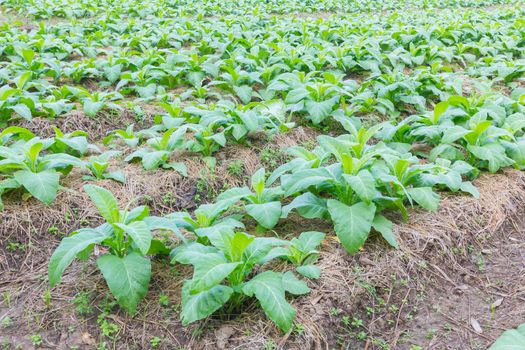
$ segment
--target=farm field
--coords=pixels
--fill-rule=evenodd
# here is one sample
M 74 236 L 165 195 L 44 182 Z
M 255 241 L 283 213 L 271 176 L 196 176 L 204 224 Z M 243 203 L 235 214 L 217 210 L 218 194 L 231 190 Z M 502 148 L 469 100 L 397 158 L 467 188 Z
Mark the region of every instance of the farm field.
M 525 349 L 525 29 L 525 2 L 505 0 L 354 0 L 286 1 L 146 0 L 142 1 L 0 0 L 0 345 L 2 349 L 246 349 L 482 350 Z

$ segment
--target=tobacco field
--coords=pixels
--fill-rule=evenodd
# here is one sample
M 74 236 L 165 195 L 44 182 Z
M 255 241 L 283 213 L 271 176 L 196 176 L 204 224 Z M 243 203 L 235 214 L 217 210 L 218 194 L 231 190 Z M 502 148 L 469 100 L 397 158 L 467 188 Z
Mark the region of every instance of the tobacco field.
M 525 3 L 521 0 L 223 0 L 81 0 L 0 0 L 0 349 L 206 349 L 525 350 L 525 44 Z

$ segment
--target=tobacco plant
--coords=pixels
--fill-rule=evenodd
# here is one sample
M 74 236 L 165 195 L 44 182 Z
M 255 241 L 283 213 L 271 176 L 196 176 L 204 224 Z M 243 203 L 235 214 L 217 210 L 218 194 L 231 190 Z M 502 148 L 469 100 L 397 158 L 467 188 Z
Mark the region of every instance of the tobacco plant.
M 145 221 L 149 214 L 149 209 L 145 205 L 129 210 L 130 202 L 126 205 L 125 209 L 120 210 L 116 199 L 111 192 L 104 188 L 92 185 L 85 185 L 84 189 L 105 221 L 102 225 L 92 228 L 83 228 L 73 232 L 70 236 L 63 239 L 51 257 L 49 264 L 48 275 L 51 289 L 59 283 L 66 268 L 77 258 L 83 260 L 87 259 L 96 245 L 104 246 L 104 253 L 97 257 L 97 266 L 102 273 L 111 292 L 121 306 L 130 312 L 134 313 L 140 300 L 146 295 L 151 275 L 151 263 L 147 256 L 150 252 L 153 240 L 150 226 Z
M 291 272 L 284 273 L 268 270 L 260 273 L 259 266 L 268 261 L 266 257 L 274 247 L 288 243 L 280 239 L 261 237 L 255 237 L 245 233 L 231 230 L 215 230 L 207 232 L 206 237 L 211 245 L 205 245 L 195 242 L 175 248 L 171 254 L 173 262 L 192 265 L 194 269 L 192 278 L 184 282 L 182 293 L 182 303 L 181 318 L 183 326 L 209 316 L 218 310 L 225 308 L 233 311 L 245 304 L 252 297 L 256 298 L 267 316 L 284 332 L 288 332 L 292 327 L 296 311 L 287 301 L 285 297 L 286 293 L 297 295 L 309 293 L 309 289 L 305 283 L 297 279 Z

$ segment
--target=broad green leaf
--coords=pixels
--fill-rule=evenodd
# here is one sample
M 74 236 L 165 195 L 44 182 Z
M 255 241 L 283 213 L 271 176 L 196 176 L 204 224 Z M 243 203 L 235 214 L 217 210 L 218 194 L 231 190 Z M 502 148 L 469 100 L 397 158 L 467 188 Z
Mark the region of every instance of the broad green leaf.
M 32 74 L 30 71 L 26 71 L 19 76 L 14 79 L 13 79 L 18 89 L 23 89 L 28 81 L 30 80 Z
M 373 220 L 375 216 L 376 209 L 373 204 L 367 204 L 363 202 L 358 203 L 351 206 L 346 205 L 336 200 L 330 199 L 327 202 L 327 206 L 333 222 L 335 231 L 340 241 L 348 252 L 353 253 L 357 252 L 362 247 L 368 236 L 371 229 Z
M 245 283 L 242 289 L 243 293 L 249 296 L 255 296 L 259 301 L 265 313 L 282 331 L 287 332 L 292 328 L 293 320 L 296 314 L 296 310 L 286 301 L 285 294 L 285 288 L 283 285 L 283 275 L 272 271 L 266 271 L 259 274 L 249 281 Z
M 250 204 L 245 206 L 247 214 L 254 218 L 262 227 L 270 229 L 274 227 L 278 222 L 281 215 L 281 202 L 277 201 L 260 204 Z
M 470 181 L 466 181 L 461 184 L 460 190 L 463 192 L 465 192 L 471 194 L 474 198 L 479 199 L 480 195 L 479 191 L 478 190 Z
M 97 260 L 97 265 L 101 271 L 106 281 L 111 292 L 121 306 L 131 313 L 135 312 L 138 304 L 144 297 L 147 292 L 149 283 L 151 276 L 151 261 L 137 253 L 133 252 L 123 258 L 110 254 L 101 255 Z
M 230 263 L 225 259 L 216 254 L 211 254 L 207 256 L 203 255 L 197 259 L 193 259 L 192 263 L 194 266 L 194 270 L 191 287 L 190 288 L 192 293 L 197 293 L 209 289 L 218 284 L 230 275 L 233 270 L 239 265 L 239 262 Z
M 48 274 L 50 286 L 53 287 L 60 282 L 62 274 L 75 258 L 78 254 L 93 244 L 100 243 L 109 236 L 107 232 L 87 228 L 77 231 L 77 233 L 63 239 L 60 244 L 54 252 L 50 259 L 48 270 Z
M 267 261 L 266 258 L 274 247 L 283 246 L 289 243 L 288 241 L 267 237 L 256 237 L 243 253 L 243 261 L 245 261 L 247 265 L 252 265 L 261 263 Z
M 285 288 L 286 292 L 290 293 L 294 295 L 302 295 L 306 294 L 310 292 L 310 290 L 307 285 L 304 281 L 298 279 L 291 271 L 288 271 L 282 275 L 282 279 L 284 288 Z
M 460 139 L 466 135 L 471 132 L 471 131 L 460 126 L 456 125 L 454 126 L 448 127 L 444 129 L 443 135 L 441 141 L 442 143 L 449 144 L 453 143 Z
M 511 329 L 504 332 L 494 343 L 488 350 L 525 350 L 525 323 L 515 329 Z
M 51 204 L 55 199 L 58 191 L 60 175 L 56 171 L 49 169 L 36 173 L 26 170 L 21 170 L 14 173 L 15 180 L 19 183 L 33 196 L 37 199 L 47 204 Z
M 95 117 L 99 111 L 100 112 L 104 107 L 104 103 L 99 101 L 94 101 L 87 99 L 83 101 L 83 107 L 85 114 L 89 117 Z
M 305 108 L 308 113 L 310 118 L 314 124 L 319 124 L 325 120 L 331 113 L 339 97 L 338 97 L 323 101 L 319 102 L 310 100 L 306 100 L 305 104 Z
M 332 174 L 325 168 L 317 168 L 315 169 L 308 169 L 300 171 L 288 176 L 282 178 L 282 186 L 285 191 L 285 196 L 290 196 L 298 192 L 305 190 L 311 186 L 316 186 L 331 180 L 333 179 Z
M 445 101 L 442 101 L 435 105 L 434 109 L 433 118 L 433 124 L 438 124 L 439 119 L 442 114 L 447 110 L 449 106 L 449 102 Z
M 380 233 L 385 240 L 394 248 L 398 249 L 399 247 L 396 237 L 392 230 L 393 225 L 392 222 L 382 215 L 376 214 L 373 221 L 372 226 L 376 231 Z
M 297 267 L 296 271 L 300 274 L 308 278 L 315 279 L 319 278 L 321 274 L 321 270 L 318 266 L 312 265 L 303 265 L 305 266 L 301 266 Z
M 439 205 L 440 199 L 439 195 L 433 191 L 431 187 L 417 187 L 413 188 L 406 189 L 411 198 L 418 204 L 425 209 L 432 211 L 437 211 Z
M 32 119 L 32 113 L 29 107 L 28 107 L 24 104 L 18 104 L 14 106 L 13 105 L 12 109 L 23 118 L 29 121 L 33 120 Z
M 152 235 L 148 226 L 144 221 L 136 221 L 127 225 L 119 223 L 115 223 L 114 225 L 122 230 L 131 237 L 133 241 L 144 255 L 147 254 L 150 248 L 152 237 Z
M 252 175 L 251 180 L 251 186 L 254 191 L 259 195 L 261 195 L 262 191 L 264 190 L 265 182 L 265 169 L 261 168 Z
M 238 262 L 236 261 L 241 261 L 244 252 L 247 248 L 253 241 L 256 237 L 240 232 L 235 232 L 233 236 L 232 236 L 227 239 L 226 250 L 227 255 L 231 261 Z
M 244 85 L 240 86 L 234 86 L 233 89 L 237 95 L 241 100 L 243 104 L 247 104 L 250 103 L 252 97 L 253 91 L 251 87 L 247 85 Z
M 515 162 L 506 156 L 504 147 L 497 143 L 490 143 L 482 146 L 477 146 L 469 145 L 468 149 L 473 155 L 479 159 L 484 160 L 488 162 L 488 170 L 492 173 L 494 173 L 503 167 L 511 165 Z
M 325 234 L 321 232 L 315 231 L 307 231 L 301 233 L 298 238 L 292 240 L 295 244 L 296 240 L 302 251 L 309 252 L 316 249 L 320 245 L 324 238 Z
M 318 197 L 310 192 L 307 192 L 293 199 L 291 203 L 283 207 L 281 217 L 284 218 L 288 217 L 291 210 L 296 209 L 299 214 L 304 217 L 309 219 L 316 218 L 324 218 L 328 213 L 326 205 L 326 199 Z
M 367 203 L 371 203 L 379 194 L 378 190 L 376 188 L 375 181 L 373 176 L 370 171 L 366 170 L 361 170 L 358 174 L 353 176 L 345 174 L 343 176 L 354 192 L 358 195 L 360 199 Z
M 152 170 L 157 168 L 164 162 L 165 162 L 169 154 L 169 152 L 161 150 L 162 151 L 149 151 L 143 155 L 141 162 L 145 170 Z
M 227 286 L 221 285 L 217 285 L 207 290 L 197 293 L 190 293 L 190 282 L 186 281 L 183 287 L 182 296 L 182 304 L 181 319 L 184 326 L 201 319 L 207 317 L 220 308 L 228 301 L 233 293 L 233 289 Z
M 92 185 L 85 185 L 84 189 L 91 199 L 97 208 L 102 217 L 109 223 L 115 223 L 120 221 L 120 213 L 117 201 L 113 195 L 110 191 L 104 188 L 98 186 Z

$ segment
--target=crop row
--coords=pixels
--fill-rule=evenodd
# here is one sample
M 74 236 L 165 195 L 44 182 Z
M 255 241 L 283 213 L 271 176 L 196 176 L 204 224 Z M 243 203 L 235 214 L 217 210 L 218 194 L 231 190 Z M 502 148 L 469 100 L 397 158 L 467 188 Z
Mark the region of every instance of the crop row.
M 417 9 L 480 7 L 494 5 L 515 3 L 515 1 L 507 0 L 407 0 L 400 1 L 392 0 L 377 1 L 371 0 L 356 0 L 348 1 L 336 0 L 308 1 L 294 0 L 271 0 L 262 2 L 255 0 L 244 0 L 236 2 L 225 2 L 214 0 L 180 0 L 144 1 L 130 0 L 121 2 L 117 4 L 107 0 L 100 0 L 85 2 L 70 0 L 36 0 L 31 1 L 11 0 L 1 0 L 0 5 L 15 10 L 22 15 L 29 15 L 38 19 L 48 19 L 53 17 L 78 18 L 94 17 L 104 15 L 116 17 L 128 17 L 148 18 L 155 16 L 171 17 L 185 15 L 214 16 L 218 14 L 238 14 L 277 13 L 281 14 L 294 13 L 337 12 L 344 12 L 348 13 L 408 9 Z
M 504 11 L 492 16 L 504 19 L 506 24 L 496 29 L 487 26 L 487 15 L 470 15 L 444 14 L 445 27 L 428 23 L 426 32 L 416 25 L 407 28 L 407 22 L 379 23 L 377 18 L 356 27 L 344 25 L 340 19 L 332 19 L 320 25 L 317 21 L 276 19 L 263 20 L 256 16 L 240 22 L 234 19 L 189 25 L 186 21 L 166 21 L 162 26 L 150 27 L 151 23 L 146 21 L 120 27 L 108 20 L 89 25 L 61 25 L 25 32 L 12 28 L 1 35 L 1 51 L 5 61 L 0 64 L 0 116 L 6 122 L 14 115 L 29 119 L 34 115 L 58 116 L 76 107 L 75 102 L 80 102 L 88 116 L 93 116 L 104 108 L 118 109 L 117 101 L 130 97 L 140 100 L 170 99 L 181 86 L 187 90 L 179 96 L 184 100 L 211 101 L 226 98 L 243 104 L 280 98 L 294 105 L 308 95 L 315 104 L 310 103 L 311 108 L 288 106 L 290 111 L 324 110 L 311 118 L 316 124 L 323 120 L 329 108 L 338 104 L 334 96 L 342 96 L 351 103 L 359 102 L 364 112 L 377 109 L 385 113 L 398 113 L 396 106 L 400 101 L 416 106 L 420 112 L 427 98 L 446 98 L 442 90 L 460 94 L 455 66 L 469 67 L 462 73 L 476 77 L 493 78 L 509 84 L 524 75 L 523 52 L 523 23 L 519 20 L 520 12 Z M 76 85 L 96 81 L 97 92 Z M 432 68 L 417 69 L 408 77 L 400 72 L 421 66 Z M 357 81 L 346 77 L 357 75 Z M 464 22 L 458 27 L 457 20 Z

